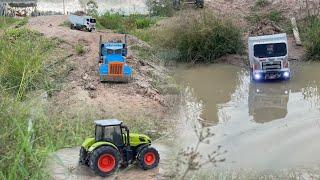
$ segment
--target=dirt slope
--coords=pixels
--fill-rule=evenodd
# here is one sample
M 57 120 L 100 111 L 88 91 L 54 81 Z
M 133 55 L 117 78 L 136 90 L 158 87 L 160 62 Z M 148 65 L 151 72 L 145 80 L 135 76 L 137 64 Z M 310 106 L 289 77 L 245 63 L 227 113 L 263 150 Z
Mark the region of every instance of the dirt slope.
M 108 40 L 123 39 L 123 35 L 113 33 L 108 31 L 94 32 L 90 33 L 71 29 L 67 27 L 60 26 L 67 18 L 67 16 L 43 16 L 29 19 L 28 27 L 42 33 L 46 36 L 52 38 L 56 37 L 65 41 L 73 47 L 78 43 L 84 44 L 87 52 L 82 56 L 77 55 L 74 49 L 68 49 L 71 57 L 67 61 L 72 61 L 74 66 L 67 78 L 68 83 L 64 86 L 63 90 L 59 92 L 53 97 L 53 102 L 60 106 L 55 107 L 57 111 L 65 111 L 79 109 L 88 107 L 94 109 L 102 114 L 108 115 L 129 114 L 133 116 L 140 116 L 143 114 L 150 114 L 154 117 L 162 118 L 166 109 L 163 105 L 165 103 L 163 98 L 159 94 L 156 89 L 151 86 L 151 80 L 147 75 L 148 71 L 152 71 L 162 73 L 163 71 L 160 66 L 155 65 L 151 66 L 147 65 L 141 65 L 141 60 L 134 57 L 129 49 L 129 56 L 133 57 L 128 60 L 128 64 L 134 68 L 135 74 L 135 79 L 132 83 L 126 84 L 120 84 L 100 83 L 98 73 L 98 48 L 99 36 L 102 35 L 104 40 Z M 129 37 L 129 46 L 143 44 L 143 43 L 133 37 Z

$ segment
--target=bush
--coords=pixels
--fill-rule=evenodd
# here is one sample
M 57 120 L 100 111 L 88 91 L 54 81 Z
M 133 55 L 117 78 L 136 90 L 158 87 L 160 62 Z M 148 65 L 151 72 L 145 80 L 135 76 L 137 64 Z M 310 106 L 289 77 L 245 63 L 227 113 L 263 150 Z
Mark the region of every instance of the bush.
M 98 17 L 97 20 L 101 26 L 102 25 L 105 28 L 114 30 L 116 29 L 120 29 L 122 25 L 123 15 L 117 12 L 117 13 L 106 12 L 101 16 Z
M 135 23 L 137 27 L 137 29 L 142 29 L 150 27 L 151 23 L 152 23 L 150 19 L 146 18 L 137 18 L 135 22 Z
M 303 33 L 303 35 L 305 42 L 308 58 L 314 60 L 319 60 L 320 58 L 320 19 L 317 17 L 312 17 L 306 20 L 306 22 L 307 22 L 305 30 Z
M 173 1 L 171 0 L 156 0 L 158 1 L 152 0 L 147 0 L 146 3 L 148 8 L 151 15 L 156 16 L 169 17 L 173 15 L 174 14 Z
M 220 19 L 209 13 L 193 14 L 182 14 L 175 20 L 169 22 L 162 27 L 152 32 L 155 38 L 154 44 L 158 44 L 170 54 L 176 54 L 176 60 L 189 62 L 193 61 L 212 62 L 216 59 L 227 54 L 241 53 L 243 49 L 242 33 L 231 21 L 224 19 Z M 174 56 L 168 56 L 172 58 Z
M 105 28 L 114 30 L 119 33 L 127 33 L 136 29 L 142 29 L 150 27 L 151 25 L 155 23 L 155 21 L 148 17 L 144 15 L 136 14 L 132 14 L 128 16 L 120 14 L 119 12 L 114 13 L 112 12 L 107 12 L 103 15 L 98 17 L 97 19 L 99 26 L 101 26 Z

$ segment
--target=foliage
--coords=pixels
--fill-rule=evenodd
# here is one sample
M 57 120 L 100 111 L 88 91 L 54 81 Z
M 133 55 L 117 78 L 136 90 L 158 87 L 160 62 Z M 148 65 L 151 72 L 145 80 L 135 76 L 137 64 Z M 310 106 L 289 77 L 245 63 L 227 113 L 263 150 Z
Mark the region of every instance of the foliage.
M 146 3 L 147 6 L 151 15 L 154 16 L 159 16 L 168 17 L 173 16 L 174 12 L 173 1 L 171 0 L 147 0 Z
M 155 23 L 155 20 L 148 17 L 144 15 L 137 14 L 125 15 L 118 12 L 107 12 L 102 15 L 98 17 L 97 18 L 98 24 L 105 28 L 115 30 L 116 32 L 123 33 L 127 33 L 136 29 L 142 29 L 150 27 L 151 25 Z
M 242 33 L 240 29 L 233 24 L 229 19 L 221 19 L 216 17 L 210 13 L 206 12 L 203 12 L 199 14 L 182 14 L 172 21 L 165 24 L 160 28 L 155 29 L 149 32 L 153 34 L 153 43 L 158 45 L 168 53 L 166 54 L 171 54 L 170 57 L 176 59 L 174 60 L 189 62 L 212 62 L 216 59 L 228 54 L 242 53 L 243 49 Z
M 307 51 L 308 58 L 314 60 L 319 60 L 320 58 L 320 19 L 317 17 L 311 17 L 305 20 L 304 28 L 299 28 L 305 30 L 302 30 L 302 35 L 305 42 L 305 46 Z
M 54 43 L 44 38 L 38 33 L 25 29 L 11 29 L 4 32 L 4 34 L 0 40 L 0 60 L 0 85 L 2 89 L 5 89 L 12 93 L 15 93 L 17 98 L 19 99 L 23 98 L 26 92 L 32 90 L 36 89 L 44 85 L 44 81 L 45 76 L 43 76 L 44 70 L 44 66 L 43 62 L 48 54 L 52 50 Z
M 98 2 L 97 4 L 96 0 L 89 0 L 86 5 L 87 7 L 87 14 L 94 16 L 97 16 L 98 14 Z

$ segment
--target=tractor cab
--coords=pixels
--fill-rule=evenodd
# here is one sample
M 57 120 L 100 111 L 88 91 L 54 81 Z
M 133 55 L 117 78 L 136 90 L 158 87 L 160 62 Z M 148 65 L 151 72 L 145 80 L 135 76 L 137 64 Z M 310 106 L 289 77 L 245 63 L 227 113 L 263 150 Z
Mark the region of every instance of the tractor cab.
M 79 163 L 83 165 L 88 166 L 93 170 L 100 176 L 106 176 L 113 173 L 118 169 L 121 164 L 125 168 L 130 164 L 137 162 L 140 167 L 145 170 L 154 168 L 158 165 L 160 157 L 158 152 L 155 148 L 151 147 L 151 139 L 147 136 L 143 134 L 130 133 L 128 128 L 122 124 L 123 122 L 116 119 L 107 119 L 105 120 L 99 120 L 95 121 L 95 134 L 93 138 L 87 138 L 83 143 L 80 150 L 80 154 Z
M 99 120 L 95 121 L 96 126 L 95 127 L 95 141 L 98 142 L 110 142 L 114 144 L 114 145 L 118 147 L 126 145 L 126 146 L 130 146 L 129 141 L 125 141 L 129 135 L 129 132 L 127 127 L 126 126 L 122 126 L 122 121 L 120 121 L 116 119 L 111 119 L 113 120 Z

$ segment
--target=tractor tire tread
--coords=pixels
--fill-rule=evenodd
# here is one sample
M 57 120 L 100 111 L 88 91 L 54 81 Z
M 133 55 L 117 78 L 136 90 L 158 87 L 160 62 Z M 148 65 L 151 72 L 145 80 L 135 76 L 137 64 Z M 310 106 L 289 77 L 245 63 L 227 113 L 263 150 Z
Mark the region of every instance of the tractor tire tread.
M 143 148 L 138 153 L 137 162 L 138 160 L 138 165 L 141 169 L 145 170 L 152 169 L 158 166 L 160 159 L 159 153 L 158 152 L 155 148 L 148 146 L 147 146 Z M 156 162 L 151 166 L 146 165 L 144 162 L 144 154 L 151 151 L 154 152 L 156 156 Z
M 103 146 L 98 148 L 93 151 L 90 158 L 89 163 L 90 168 L 97 174 L 100 176 L 105 177 L 108 175 L 112 174 L 118 170 L 120 166 L 121 157 L 120 154 L 117 149 L 114 148 L 110 146 Z M 114 156 L 116 161 L 116 165 L 115 165 L 114 169 L 107 173 L 100 171 L 97 165 L 99 157 L 103 154 L 105 154 L 108 153 Z

